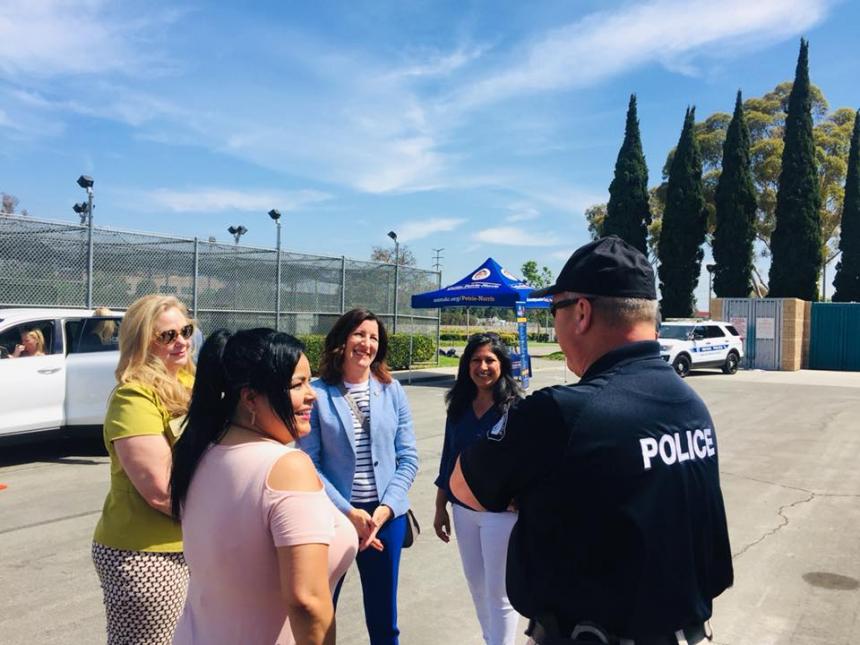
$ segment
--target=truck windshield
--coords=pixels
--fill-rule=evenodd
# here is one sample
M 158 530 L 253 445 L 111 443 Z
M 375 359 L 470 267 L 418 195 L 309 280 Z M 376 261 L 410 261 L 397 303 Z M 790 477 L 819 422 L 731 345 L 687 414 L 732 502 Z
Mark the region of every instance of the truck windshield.
M 660 326 L 659 335 L 660 338 L 683 340 L 689 340 L 693 327 L 692 325 L 664 325 L 666 324 Z

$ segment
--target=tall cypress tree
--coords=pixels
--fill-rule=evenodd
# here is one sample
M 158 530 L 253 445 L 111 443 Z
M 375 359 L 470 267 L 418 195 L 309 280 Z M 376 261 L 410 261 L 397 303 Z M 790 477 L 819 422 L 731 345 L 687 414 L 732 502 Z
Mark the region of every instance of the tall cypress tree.
M 713 243 L 713 253 L 716 266 L 714 278 L 714 292 L 719 297 L 748 297 L 752 281 L 753 243 L 755 232 L 756 201 L 755 191 L 750 168 L 750 136 L 743 109 L 741 92 L 738 90 L 734 113 L 728 129 L 723 149 L 722 168 L 715 195 L 716 213 L 716 227 Z
M 627 114 L 624 140 L 616 161 L 614 178 L 609 188 L 610 196 L 602 231 L 603 235 L 615 234 L 647 255 L 647 227 L 651 222 L 648 187 L 648 173 L 642 148 L 637 111 L 636 95 L 631 94 Z
M 705 239 L 706 225 L 705 200 L 703 194 L 701 154 L 694 132 L 695 108 L 687 108 L 683 128 L 670 169 L 658 253 L 660 263 L 658 269 L 661 293 L 661 312 L 664 317 L 686 317 L 695 314 L 694 290 L 698 282 L 703 254 L 702 245 Z
M 856 114 L 849 155 L 841 222 L 840 244 L 841 258 L 837 265 L 836 276 L 833 283 L 835 290 L 833 302 L 860 302 L 860 109 Z
M 790 96 L 785 128 L 784 146 L 775 214 L 776 227 L 771 237 L 772 261 L 769 280 L 769 297 L 794 297 L 810 301 L 818 300 L 818 277 L 822 262 L 822 246 L 820 224 L 820 197 L 813 136 L 810 84 L 808 68 L 808 42 L 802 39 L 793 87 Z

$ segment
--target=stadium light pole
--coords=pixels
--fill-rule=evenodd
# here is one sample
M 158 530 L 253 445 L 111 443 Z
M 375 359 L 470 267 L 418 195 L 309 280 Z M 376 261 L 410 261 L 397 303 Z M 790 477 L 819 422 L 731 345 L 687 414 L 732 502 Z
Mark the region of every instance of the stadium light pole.
M 398 295 L 399 283 L 399 244 L 397 234 L 392 230 L 387 233 L 387 236 L 393 240 L 395 245 L 395 270 L 394 293 L 394 310 L 392 334 L 397 334 Z
M 87 275 L 86 298 L 86 308 L 91 309 L 93 305 L 93 199 L 93 189 L 94 181 L 91 176 L 82 175 L 77 179 L 77 184 L 87 192 L 86 217 L 88 227 L 87 248 Z M 79 207 L 83 207 L 83 204 L 76 204 L 73 208 L 81 217 L 81 222 L 84 223 L 84 215 Z
M 234 257 L 237 268 L 237 276 L 238 274 L 238 245 L 241 237 L 247 233 L 248 229 L 242 225 L 237 226 L 232 226 L 228 227 L 228 232 L 234 237 Z M 237 296 L 238 294 L 236 281 L 234 281 L 232 289 L 233 293 L 233 309 L 237 310 Z
M 276 315 L 276 323 L 275 327 L 276 331 L 280 331 L 281 288 L 281 213 L 276 209 L 272 209 L 267 213 L 276 224 Z
M 712 280 L 713 274 L 717 267 L 717 264 L 706 264 L 706 269 L 708 272 L 709 277 L 708 284 L 708 314 L 709 320 L 711 317 L 711 310 L 712 288 Z

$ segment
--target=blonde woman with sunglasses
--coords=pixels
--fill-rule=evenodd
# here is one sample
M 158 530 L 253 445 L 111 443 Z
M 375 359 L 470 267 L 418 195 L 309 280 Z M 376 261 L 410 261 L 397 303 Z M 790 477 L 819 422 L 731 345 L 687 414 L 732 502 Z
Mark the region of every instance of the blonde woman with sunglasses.
M 129 307 L 121 324 L 119 339 L 120 356 L 116 373 L 117 385 L 111 396 L 103 428 L 104 440 L 111 461 L 111 485 L 93 538 L 92 555 L 103 591 L 107 622 L 107 644 L 169 644 L 186 597 L 188 570 L 184 559 L 180 524 L 172 518 L 169 480 L 172 462 L 172 448 L 177 438 L 181 419 L 188 409 L 195 368 L 190 356 L 190 341 L 194 328 L 185 306 L 174 297 L 155 294 L 140 298 Z

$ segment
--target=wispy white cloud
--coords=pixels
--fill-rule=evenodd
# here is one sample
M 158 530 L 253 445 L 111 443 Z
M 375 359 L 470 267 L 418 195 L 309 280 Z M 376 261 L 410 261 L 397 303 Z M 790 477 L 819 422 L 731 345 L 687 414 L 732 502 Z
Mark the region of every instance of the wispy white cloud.
M 120 16 L 117 4 L 104 0 L 23 0 L 0 3 L 0 74 L 11 76 L 28 75 L 47 77 L 66 74 L 96 76 L 116 71 L 126 75 L 142 73 L 149 75 L 165 71 L 172 65 L 159 56 L 154 48 L 144 46 L 143 34 L 154 25 L 172 22 L 182 13 L 174 11 L 166 12 L 153 10 L 136 17 Z
M 507 184 L 531 203 L 572 215 L 582 215 L 589 206 L 606 201 L 609 195 L 583 188 L 569 182 L 559 181 L 547 176 L 535 176 L 532 172 L 522 171 L 509 179 Z
M 175 212 L 214 212 L 231 210 L 243 212 L 250 211 L 265 212 L 274 206 L 285 212 L 329 199 L 329 195 L 323 192 L 312 190 L 284 191 L 272 190 L 237 190 L 225 188 L 207 187 L 194 189 L 182 190 L 160 188 L 147 192 L 148 199 L 156 206 Z
M 191 116 L 178 106 L 167 100 L 141 91 L 131 90 L 122 86 L 100 82 L 90 86 L 88 93 L 96 100 L 79 98 L 69 99 L 60 99 L 50 98 L 39 91 L 17 88 L 8 92 L 8 97 L 23 106 L 57 114 L 68 113 L 116 121 L 135 127 L 160 119 L 172 119 L 190 121 Z
M 682 58 L 705 54 L 723 56 L 728 50 L 737 55 L 744 49 L 764 47 L 775 41 L 801 33 L 818 23 L 826 16 L 832 0 L 727 0 L 717 3 L 706 0 L 653 0 L 645 3 L 627 3 L 618 10 L 599 12 L 549 32 L 512 54 L 514 62 L 455 93 L 453 102 L 464 109 L 527 93 L 585 87 L 637 67 L 654 62 L 663 63 L 678 68 Z
M 481 57 L 490 47 L 485 46 L 461 47 L 449 53 L 441 52 L 433 52 L 389 73 L 389 78 L 418 78 L 446 76 L 466 66 Z
M 540 211 L 536 208 L 528 204 L 518 203 L 510 206 L 511 214 L 505 218 L 506 222 L 514 223 L 518 222 L 534 220 L 540 218 Z
M 398 226 L 397 234 L 399 239 L 404 242 L 418 240 L 440 232 L 449 232 L 459 227 L 465 220 L 461 218 L 432 218 L 424 220 L 412 221 Z
M 540 35 L 508 50 L 484 43 L 460 44 L 448 50 L 422 50 L 393 61 L 364 49 L 337 44 L 305 34 L 284 39 L 283 25 L 254 24 L 261 33 L 234 43 L 236 59 L 250 55 L 248 41 L 272 43 L 273 50 L 258 74 L 242 76 L 198 60 L 199 71 L 185 83 L 129 87 L 116 79 L 142 74 L 153 60 L 162 71 L 174 66 L 158 33 L 178 19 L 169 12 L 150 18 L 129 17 L 129 9 L 104 0 L 32 0 L 0 4 L 0 77 L 41 79 L 51 92 L 40 90 L 40 83 L 23 84 L 15 106 L 3 105 L 9 122 L 34 124 L 41 115 L 51 128 L 28 127 L 28 132 L 63 132 L 62 114 L 80 115 L 119 122 L 133 128 L 138 139 L 200 147 L 285 173 L 373 194 L 399 193 L 463 187 L 503 189 L 531 202 L 531 208 L 581 213 L 589 204 L 606 200 L 571 187 L 557 186 L 520 167 L 502 168 L 501 158 L 475 164 L 476 154 L 461 142 L 466 131 L 478 131 L 491 103 L 515 96 L 587 86 L 642 65 L 657 62 L 680 70 L 681 62 L 711 52 L 732 53 L 803 32 L 826 16 L 830 3 L 824 0 L 726 0 L 720 4 L 701 0 L 654 0 L 597 13 Z M 539 117 L 512 144 L 522 152 L 529 131 L 540 129 L 533 147 L 540 155 L 556 140 L 555 123 Z M 511 223 L 534 219 L 530 210 L 508 215 Z M 282 65 L 295 72 L 296 83 L 284 85 Z
M 477 241 L 487 243 L 516 246 L 551 246 L 558 243 L 557 237 L 547 233 L 533 232 L 523 229 L 515 227 L 495 227 L 481 230 L 473 234 L 472 238 Z

